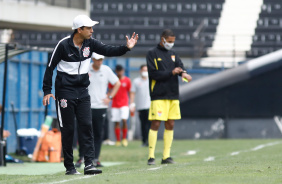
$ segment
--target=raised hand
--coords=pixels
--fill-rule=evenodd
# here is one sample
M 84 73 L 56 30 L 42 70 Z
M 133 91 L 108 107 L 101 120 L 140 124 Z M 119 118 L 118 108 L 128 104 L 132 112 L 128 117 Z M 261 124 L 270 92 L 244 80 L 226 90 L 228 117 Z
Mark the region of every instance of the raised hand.
M 127 43 L 127 47 L 130 49 L 132 49 L 136 44 L 139 37 L 138 38 L 138 34 L 134 34 L 136 33 L 134 32 L 129 40 L 128 36 L 126 36 Z

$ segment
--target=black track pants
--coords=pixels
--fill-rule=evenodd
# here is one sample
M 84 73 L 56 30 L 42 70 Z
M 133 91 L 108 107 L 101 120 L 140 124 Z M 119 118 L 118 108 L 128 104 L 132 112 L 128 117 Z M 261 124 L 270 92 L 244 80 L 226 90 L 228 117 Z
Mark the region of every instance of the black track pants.
M 106 115 L 106 109 L 91 109 L 92 113 L 92 123 L 94 138 L 95 155 L 95 159 L 99 160 L 100 150 L 101 152 L 101 147 L 103 139 L 103 126 L 105 121 Z
M 106 115 L 103 128 L 103 140 L 105 140 L 109 139 L 109 124 L 107 111 L 106 110 Z
M 86 166 L 92 163 L 92 161 L 94 158 L 94 141 L 92 129 L 91 117 L 90 96 L 80 99 L 69 100 L 62 97 L 56 97 L 56 105 L 58 120 L 60 125 L 60 129 L 62 134 L 62 143 L 64 158 L 64 165 L 67 170 L 74 168 L 73 159 L 73 150 L 72 146 L 74 133 L 74 122 L 76 116 L 77 122 L 77 126 L 80 131 L 78 135 L 80 142 L 80 146 L 83 151 L 84 155 L 85 163 Z
M 106 117 L 106 113 L 107 109 L 91 109 L 92 115 L 92 125 L 94 138 L 94 142 L 95 154 L 94 159 L 97 160 L 99 159 L 103 138 L 104 132 L 104 124 Z M 82 158 L 83 156 L 83 151 L 80 146 L 79 153 L 79 157 Z M 79 140 L 79 144 L 81 144 L 81 140 Z M 78 133 L 81 133 L 79 129 Z
M 151 124 L 151 123 L 148 119 L 149 109 L 144 109 L 146 110 L 141 110 L 137 111 L 139 112 L 140 125 L 141 124 L 142 140 L 143 144 L 147 144 L 148 142 L 148 135 Z

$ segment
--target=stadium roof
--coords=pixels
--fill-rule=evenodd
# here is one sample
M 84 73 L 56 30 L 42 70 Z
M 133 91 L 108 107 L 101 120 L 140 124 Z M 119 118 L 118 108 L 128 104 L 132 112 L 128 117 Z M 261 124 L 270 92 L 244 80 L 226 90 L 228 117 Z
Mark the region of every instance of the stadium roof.
M 9 44 L 9 46 L 8 59 L 12 58 L 12 57 L 22 53 L 34 50 L 39 51 L 51 52 L 52 50 L 52 48 L 38 47 L 24 46 L 16 44 Z M 0 43 L 0 63 L 2 63 L 5 59 L 5 50 L 6 44 Z
M 14 49 L 9 49 L 8 56 L 8 58 L 10 58 L 14 56 L 28 51 L 29 50 L 21 49 L 16 49 L 12 48 Z M 5 50 L 6 44 L 0 44 L 0 63 L 2 63 L 5 59 Z
M 250 60 L 246 63 L 239 66 L 235 68 L 230 69 L 211 75 L 202 78 L 192 82 L 188 85 L 182 85 L 180 88 L 180 101 L 183 102 L 196 98 L 215 91 L 234 84 L 248 79 L 261 74 L 272 70 L 282 65 L 282 49 L 272 53 Z

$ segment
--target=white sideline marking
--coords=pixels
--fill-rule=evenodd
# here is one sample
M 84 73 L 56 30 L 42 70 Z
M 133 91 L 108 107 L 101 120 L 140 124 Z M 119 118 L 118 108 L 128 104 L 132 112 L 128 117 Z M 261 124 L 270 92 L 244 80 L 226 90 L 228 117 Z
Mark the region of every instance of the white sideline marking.
M 238 152 L 232 152 L 230 155 L 232 156 L 240 154 L 240 151 L 236 151 Z
M 246 152 L 257 151 L 266 147 L 274 146 L 275 145 L 280 144 L 282 143 L 281 141 L 277 141 L 275 142 L 268 143 L 266 144 L 262 144 L 248 150 L 246 150 L 236 151 L 229 154 L 231 156 L 239 155 L 241 153 Z M 215 159 L 216 158 L 211 156 L 209 157 L 204 159 L 204 161 L 214 161 Z
M 272 142 L 270 143 L 259 145 L 255 147 L 248 150 L 243 150 L 230 153 L 230 156 L 240 155 L 238 154 L 245 152 L 256 151 L 262 149 L 266 147 L 273 146 L 279 144 L 281 144 L 281 142 Z
M 261 149 L 267 146 L 263 145 L 259 145 L 255 147 L 250 150 L 255 151 L 256 151 Z
M 198 152 L 194 150 L 191 150 L 187 151 L 188 152 L 184 155 L 194 155 Z
M 113 173 L 118 175 L 119 174 L 124 174 L 128 173 L 124 171 L 125 172 Z
M 86 176 L 75 178 L 70 179 L 66 180 L 65 180 L 54 182 L 49 183 L 52 184 L 64 183 L 76 180 L 89 178 L 94 176 L 96 175 L 88 175 L 90 176 Z
M 230 153 L 230 156 L 240 155 L 238 154 L 245 152 L 249 152 L 251 150 L 240 150 L 242 151 L 237 151 Z
M 204 159 L 204 161 L 207 161 L 205 162 L 210 161 L 214 161 L 215 159 L 216 158 L 211 156 L 209 157 Z
M 155 167 L 157 168 L 152 168 L 146 170 L 157 170 L 163 168 L 161 167 Z
M 279 144 L 281 144 L 281 142 L 271 142 L 273 143 L 262 144 L 264 145 L 259 145 L 256 147 L 252 149 L 252 151 L 256 151 L 265 147 L 273 146 Z

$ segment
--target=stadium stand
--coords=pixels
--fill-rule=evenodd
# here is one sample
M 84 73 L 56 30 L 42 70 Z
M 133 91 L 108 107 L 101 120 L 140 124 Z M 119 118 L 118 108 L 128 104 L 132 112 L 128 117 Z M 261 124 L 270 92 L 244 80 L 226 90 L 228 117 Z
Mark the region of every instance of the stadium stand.
M 262 7 L 258 22 L 257 23 L 257 27 L 255 31 L 255 35 L 253 37 L 253 42 L 251 48 L 251 50 L 247 52 L 247 56 L 250 57 L 257 57 L 277 50 L 281 48 L 282 46 L 281 40 L 282 34 L 282 1 L 278 0 L 264 0 L 264 3 Z
M 140 35 L 140 41 L 135 50 L 136 53 L 144 54 L 148 49 L 148 47 L 153 47 L 159 40 L 161 30 L 168 28 L 173 29 L 177 37 L 177 42 L 175 45 L 176 49 L 183 55 L 189 56 L 193 56 L 195 44 L 196 40 L 192 37 L 194 32 L 204 19 L 205 21 L 205 31 L 200 36 L 199 41 L 205 42 L 205 47 L 209 47 L 213 41 L 216 28 L 224 0 L 214 0 L 212 3 L 206 0 L 202 0 L 198 1 L 194 0 L 184 1 L 184 0 L 173 2 L 167 0 L 163 1 L 158 0 L 153 2 L 148 0 L 140 2 L 134 2 L 127 0 L 116 2 L 106 1 L 94 3 L 92 7 L 91 16 L 94 19 L 100 19 L 101 24 L 95 28 L 96 33 L 93 34 L 98 38 L 100 37 L 104 43 L 123 43 L 123 34 L 129 34 L 136 30 Z M 117 34 L 120 36 L 108 36 L 111 35 L 115 35 Z
M 134 50 L 134 53 L 138 55 L 144 55 L 150 47 L 154 47 L 159 40 L 160 33 L 163 29 L 168 28 L 173 29 L 177 37 L 177 41 L 174 48 L 183 56 L 194 56 L 194 52 L 200 52 L 205 55 L 206 48 L 211 46 L 216 30 L 224 1 L 225 0 L 213 0 L 212 2 L 208 0 L 179 0 L 176 2 L 172 2 L 169 0 L 159 0 L 151 1 L 147 0 L 139 1 L 132 1 L 128 0 L 116 1 L 107 0 L 101 1 L 97 1 L 91 0 L 91 18 L 100 22 L 101 23 L 94 28 L 94 37 L 107 44 L 119 45 L 124 43 L 125 35 L 129 35 L 135 30 L 140 36 L 140 40 L 137 46 Z M 54 47 L 58 40 L 59 40 L 72 32 L 47 32 L 14 30 L 14 41 L 23 44 L 28 44 L 34 46 Z M 194 38 L 193 34 L 204 20 L 204 28 L 198 38 Z M 200 42 L 201 48 L 201 52 L 196 49 Z
M 214 40 L 217 27 L 221 13 L 224 0 L 216 0 L 212 1 L 204 0 L 178 0 L 176 3 L 169 0 L 162 0 L 148 1 L 150 0 L 136 1 L 125 0 L 119 1 L 112 1 L 108 0 L 102 1 L 97 1 L 91 0 L 91 18 L 101 23 L 94 28 L 94 37 L 107 44 L 119 45 L 124 43 L 124 39 L 125 35 L 129 35 L 134 31 L 138 32 L 140 36 L 139 42 L 133 52 L 138 55 L 144 55 L 148 48 L 152 47 L 158 42 L 161 30 L 168 28 L 173 29 L 177 37 L 175 48 L 181 56 L 192 57 L 196 55 L 200 57 L 205 57 L 207 48 L 211 47 Z M 282 35 L 282 2 L 279 0 L 264 0 L 252 41 L 251 50 L 247 51 L 246 57 L 256 57 L 278 50 L 282 45 L 281 39 Z M 58 40 L 70 34 L 71 30 L 68 32 L 46 32 L 32 31 L 14 30 L 14 41 L 23 44 L 28 44 L 34 46 L 54 47 Z M 204 28 L 197 39 L 193 34 L 204 20 Z

